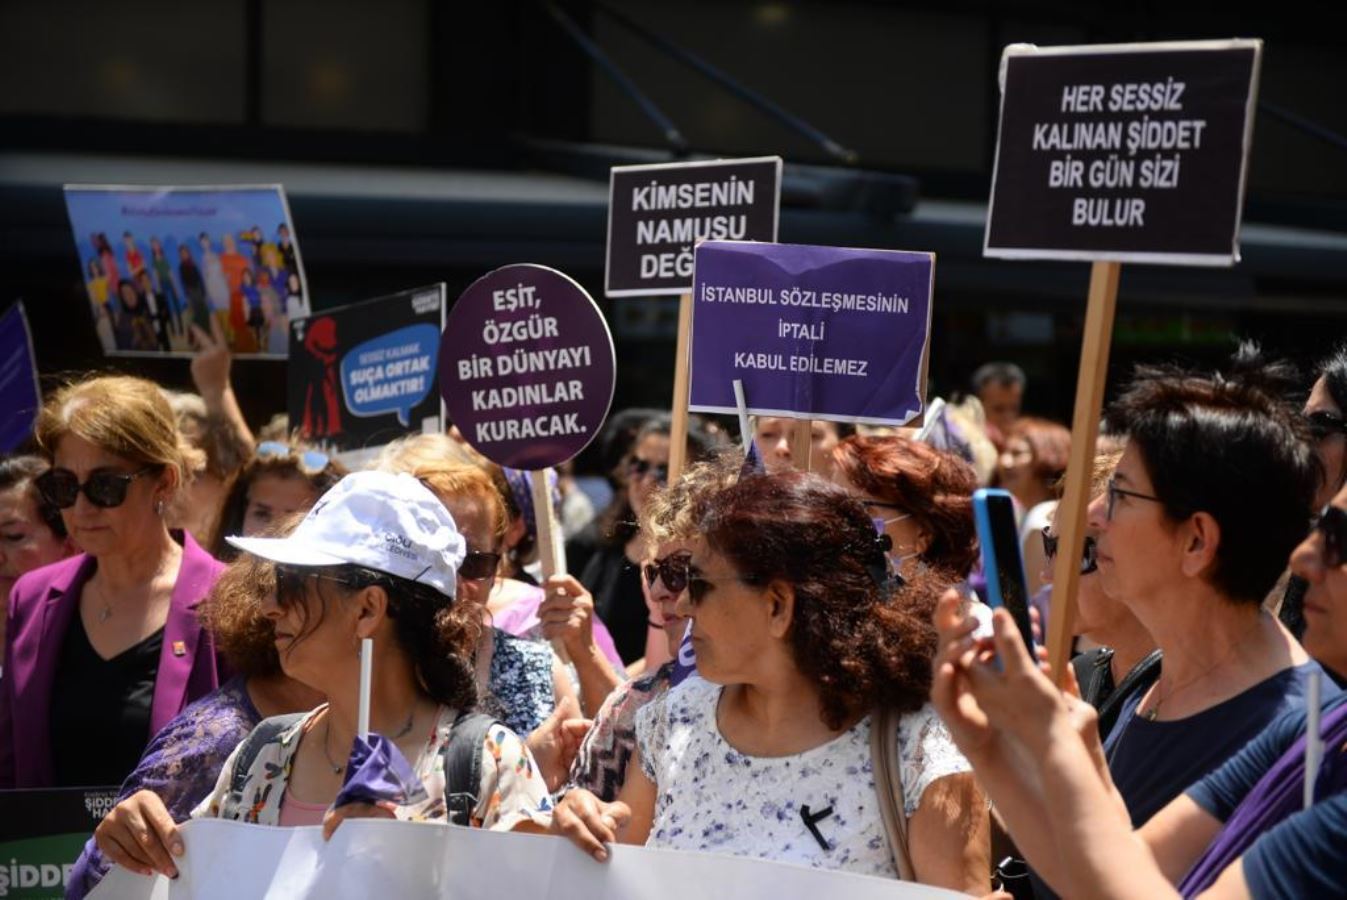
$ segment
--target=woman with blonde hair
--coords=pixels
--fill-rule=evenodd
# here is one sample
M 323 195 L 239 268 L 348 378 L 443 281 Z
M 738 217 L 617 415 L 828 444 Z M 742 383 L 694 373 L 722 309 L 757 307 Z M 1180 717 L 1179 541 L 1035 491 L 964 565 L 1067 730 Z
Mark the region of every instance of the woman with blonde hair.
M 187 533 L 169 530 L 164 518 L 198 461 L 178 431 L 171 408 L 156 384 L 128 376 L 101 376 L 62 387 L 47 401 L 39 416 L 35 438 L 52 467 L 35 480 L 44 499 L 62 511 L 62 521 L 81 554 L 21 577 L 12 590 L 3 680 L 0 684 L 0 789 L 119 784 L 136 764 L 150 737 L 191 702 L 219 686 L 215 645 L 196 617 L 196 608 L 222 569 Z M 98 752 L 89 752 L 90 735 L 97 735 Z

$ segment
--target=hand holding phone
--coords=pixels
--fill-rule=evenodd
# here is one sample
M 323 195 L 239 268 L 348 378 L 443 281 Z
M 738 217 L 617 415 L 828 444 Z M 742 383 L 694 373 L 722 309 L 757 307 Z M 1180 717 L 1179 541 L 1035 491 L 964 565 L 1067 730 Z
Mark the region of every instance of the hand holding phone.
M 1002 605 L 1010 612 L 1032 659 L 1035 653 L 1027 584 L 1021 555 L 1012 497 L 1007 491 L 1000 489 L 978 489 L 973 496 L 975 522 L 981 548 L 981 556 L 987 583 L 987 604 L 994 608 Z

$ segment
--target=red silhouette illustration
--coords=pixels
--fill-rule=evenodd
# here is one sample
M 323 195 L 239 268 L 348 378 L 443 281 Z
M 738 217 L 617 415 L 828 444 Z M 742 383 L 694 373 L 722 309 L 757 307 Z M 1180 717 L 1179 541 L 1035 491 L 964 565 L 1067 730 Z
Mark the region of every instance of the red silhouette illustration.
M 304 367 L 303 380 L 305 387 L 304 414 L 302 428 L 308 439 L 331 437 L 342 433 L 338 383 L 338 345 L 336 323 L 331 317 L 314 318 L 309 324 L 303 342 L 305 353 L 297 361 Z

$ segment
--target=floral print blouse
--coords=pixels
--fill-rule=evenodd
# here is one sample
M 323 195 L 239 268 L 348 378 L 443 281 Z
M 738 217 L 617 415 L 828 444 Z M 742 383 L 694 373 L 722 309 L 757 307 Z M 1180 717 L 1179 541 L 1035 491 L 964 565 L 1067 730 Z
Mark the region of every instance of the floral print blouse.
M 526 744 L 508 727 L 493 725 L 484 737 L 478 803 L 470 816 L 472 826 L 508 832 L 526 820 L 545 828 L 550 824 L 552 803 L 542 777 Z M 192 811 L 192 818 L 219 818 L 278 826 L 281 806 L 300 739 L 326 705 L 309 713 L 260 750 L 248 774 L 239 801 L 229 795 L 238 749 L 232 753 L 221 771 L 213 791 Z M 427 789 L 430 799 L 412 806 L 397 807 L 396 818 L 411 821 L 446 821 L 444 763 L 440 752 L 447 741 L 458 711 L 441 706 L 437 719 L 412 767 Z
M 527 736 L 551 715 L 555 707 L 555 688 L 553 680 L 554 652 L 547 643 L 519 638 L 493 627 L 493 653 L 489 668 L 488 689 L 479 704 L 481 710 L 497 717 L 516 734 Z
M 644 707 L 636 716 L 636 736 L 644 773 L 657 785 L 657 800 L 648 846 L 729 854 L 896 879 L 873 776 L 869 716 L 824 745 L 786 757 L 756 757 L 738 752 L 725 741 L 718 728 L 716 711 L 723 687 L 701 679 L 690 679 Z M 938 779 L 972 770 L 929 704 L 901 718 L 897 735 L 906 816 L 914 814 L 927 787 Z M 805 806 L 813 827 L 805 821 Z

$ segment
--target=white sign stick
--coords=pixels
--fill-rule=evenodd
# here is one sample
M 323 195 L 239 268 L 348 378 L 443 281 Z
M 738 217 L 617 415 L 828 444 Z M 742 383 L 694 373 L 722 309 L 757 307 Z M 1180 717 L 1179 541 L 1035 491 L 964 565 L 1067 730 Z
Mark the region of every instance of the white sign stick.
M 370 723 L 370 710 L 372 679 L 372 663 L 373 647 L 371 638 L 365 638 L 361 640 L 360 659 L 360 671 L 357 732 L 358 737 L 364 739 L 368 738 Z
M 1307 810 L 1314 804 L 1314 790 L 1323 756 L 1323 742 L 1320 723 L 1321 715 L 1321 704 L 1322 672 L 1314 671 L 1309 674 L 1307 685 L 1307 711 L 1304 790 L 1303 797 L 1303 807 Z

